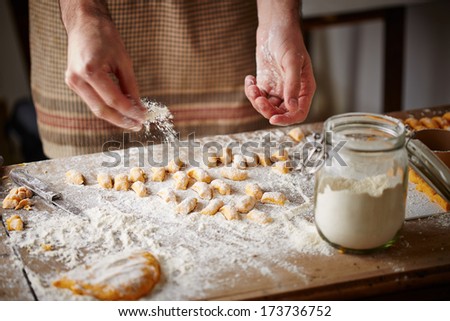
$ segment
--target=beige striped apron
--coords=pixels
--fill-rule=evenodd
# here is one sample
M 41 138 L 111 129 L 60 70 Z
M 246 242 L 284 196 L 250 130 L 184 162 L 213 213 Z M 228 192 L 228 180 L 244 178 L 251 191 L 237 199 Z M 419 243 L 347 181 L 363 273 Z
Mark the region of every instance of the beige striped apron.
M 255 34 L 257 26 L 256 1 L 177 0 L 165 1 L 126 1 L 110 0 L 108 6 L 112 18 L 122 37 L 132 60 L 141 95 L 161 102 L 168 106 L 174 115 L 175 129 L 184 137 L 193 131 L 198 136 L 209 134 L 222 134 L 252 130 L 268 126 L 268 122 L 252 108 L 244 93 L 244 76 L 255 73 Z M 68 88 L 64 81 L 67 57 L 67 37 L 60 16 L 58 0 L 30 0 L 31 89 L 38 117 L 38 126 L 46 155 L 55 158 L 102 151 L 103 144 L 108 141 L 121 139 L 123 130 L 95 117 L 81 99 Z M 132 133 L 131 140 L 144 140 L 142 133 Z

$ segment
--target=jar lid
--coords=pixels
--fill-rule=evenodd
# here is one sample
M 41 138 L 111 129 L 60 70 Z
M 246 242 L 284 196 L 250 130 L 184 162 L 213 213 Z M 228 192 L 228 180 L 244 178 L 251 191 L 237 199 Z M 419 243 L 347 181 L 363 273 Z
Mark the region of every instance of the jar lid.
M 450 159 L 450 131 L 442 130 L 423 130 L 415 132 L 408 132 L 410 138 L 406 144 L 406 148 L 408 152 L 409 164 L 443 199 L 450 203 L 450 166 L 443 161 Z

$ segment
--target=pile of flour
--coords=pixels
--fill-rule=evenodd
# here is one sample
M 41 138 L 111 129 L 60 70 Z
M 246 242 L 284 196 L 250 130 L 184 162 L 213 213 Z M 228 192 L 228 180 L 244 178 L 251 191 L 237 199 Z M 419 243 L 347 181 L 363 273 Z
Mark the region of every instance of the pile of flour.
M 406 192 L 400 179 L 383 175 L 377 175 L 358 180 L 339 177 L 328 177 L 321 179 L 315 213 L 316 224 L 324 236 L 332 243 L 351 249 L 372 249 L 383 245 L 391 240 L 402 227 L 405 215 Z

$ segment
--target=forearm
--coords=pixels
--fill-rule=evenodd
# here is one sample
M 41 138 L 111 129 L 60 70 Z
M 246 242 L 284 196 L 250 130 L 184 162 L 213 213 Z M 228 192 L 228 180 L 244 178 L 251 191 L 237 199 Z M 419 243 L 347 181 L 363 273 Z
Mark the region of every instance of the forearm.
M 279 24 L 285 24 L 299 23 L 300 17 L 301 0 L 257 0 L 258 12 L 258 19 L 260 25 L 264 25 L 276 23 Z
M 111 22 L 111 19 L 107 5 L 105 0 L 59 0 L 62 21 L 68 33 L 74 29 L 78 26 L 88 23 L 103 21 Z

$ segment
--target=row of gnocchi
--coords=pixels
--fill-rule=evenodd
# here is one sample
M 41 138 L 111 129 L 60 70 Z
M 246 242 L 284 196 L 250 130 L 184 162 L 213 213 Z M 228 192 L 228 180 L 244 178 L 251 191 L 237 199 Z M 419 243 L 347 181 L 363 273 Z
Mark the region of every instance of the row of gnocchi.
M 246 185 L 245 189 L 246 195 L 242 196 L 235 202 L 230 202 L 229 204 L 225 204 L 223 200 L 217 199 L 210 200 L 206 206 L 198 212 L 201 214 L 212 216 L 219 212 L 228 220 L 237 220 L 241 219 L 241 214 L 245 214 L 247 219 L 263 224 L 271 223 L 273 220 L 264 212 L 254 208 L 257 202 L 284 205 L 286 201 L 286 197 L 280 192 L 263 192 L 257 183 L 251 183 Z M 198 199 L 194 197 L 189 197 L 176 205 L 176 213 L 187 215 L 196 209 L 198 203 Z M 176 201 L 173 190 L 169 189 L 165 189 L 157 193 L 167 202 Z

